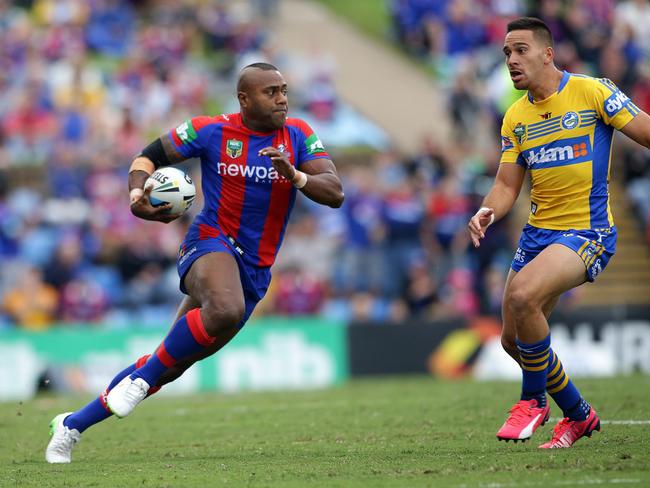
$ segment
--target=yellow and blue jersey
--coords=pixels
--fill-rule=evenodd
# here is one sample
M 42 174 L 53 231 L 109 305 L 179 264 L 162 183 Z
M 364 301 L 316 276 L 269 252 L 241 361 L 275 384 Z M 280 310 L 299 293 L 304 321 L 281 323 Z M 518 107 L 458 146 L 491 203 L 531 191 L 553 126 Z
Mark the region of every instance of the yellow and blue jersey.
M 603 229 L 613 227 L 614 223 L 610 208 L 608 183 L 611 163 L 613 131 L 622 128 L 641 112 L 638 107 L 608 79 L 600 79 L 564 72 L 558 91 L 543 101 L 534 101 L 528 93 L 514 103 L 503 116 L 501 164 L 516 163 L 529 170 L 531 175 L 531 210 L 528 223 L 534 227 L 556 230 L 581 229 Z

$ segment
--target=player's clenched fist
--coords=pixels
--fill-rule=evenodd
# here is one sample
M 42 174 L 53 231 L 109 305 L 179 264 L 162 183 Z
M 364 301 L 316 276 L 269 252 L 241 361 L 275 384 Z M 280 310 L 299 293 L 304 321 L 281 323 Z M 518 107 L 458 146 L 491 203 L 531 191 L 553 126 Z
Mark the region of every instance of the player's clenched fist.
M 280 175 L 291 181 L 294 178 L 296 170 L 295 169 L 289 160 L 288 154 L 274 147 L 268 146 L 259 151 L 259 156 L 266 156 L 270 158 L 273 166 Z
M 468 224 L 471 239 L 474 246 L 479 248 L 481 239 L 485 237 L 485 231 L 489 225 L 491 225 L 494 221 L 494 209 L 485 207 L 481 207 L 470 220 Z
M 306 174 L 300 171 L 296 170 L 289 160 L 289 154 L 276 148 L 269 146 L 259 151 L 259 156 L 266 156 L 270 158 L 273 166 L 279 174 L 291 182 L 296 188 L 301 189 L 306 185 L 308 179 Z

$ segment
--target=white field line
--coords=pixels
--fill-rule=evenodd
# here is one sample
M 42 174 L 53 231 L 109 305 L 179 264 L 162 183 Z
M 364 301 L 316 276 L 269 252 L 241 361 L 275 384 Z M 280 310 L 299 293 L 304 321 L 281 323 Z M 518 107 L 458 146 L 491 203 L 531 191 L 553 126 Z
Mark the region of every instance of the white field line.
M 248 405 L 223 405 L 224 409 L 236 413 L 246 413 L 257 410 L 272 411 L 286 411 L 292 409 L 305 409 L 322 408 L 324 404 L 320 402 L 296 402 L 294 403 L 279 403 L 269 406 L 260 407 Z M 601 425 L 621 425 L 650 426 L 650 420 L 638 420 L 634 419 L 620 420 L 601 420 Z M 327 408 L 341 408 L 349 406 L 351 403 L 346 400 L 340 400 L 336 401 L 326 403 Z M 174 413 L 177 415 L 184 415 L 189 412 L 185 408 L 180 408 Z M 551 417 L 548 422 L 553 423 L 559 422 L 562 418 Z
M 294 403 L 280 403 L 270 406 L 259 407 L 248 405 L 220 405 L 224 410 L 236 413 L 247 413 L 258 410 L 271 411 L 284 411 L 292 409 L 303 409 L 322 408 L 324 403 L 316 402 L 296 402 Z M 650 420 L 626 419 L 628 420 L 601 420 L 601 425 L 647 426 L 650 426 Z M 343 408 L 349 406 L 351 402 L 344 400 L 340 400 L 326 403 L 328 408 L 337 407 Z M 189 414 L 190 410 L 183 408 L 179 408 L 174 413 L 175 415 L 182 416 Z M 551 417 L 548 422 L 555 423 L 559 422 L 562 418 Z
M 524 482 L 520 481 L 508 483 L 501 483 L 497 482 L 491 483 L 481 483 L 477 485 L 470 485 L 464 484 L 458 485 L 458 488 L 469 488 L 473 487 L 482 488 L 515 488 L 523 486 L 529 487 L 544 486 L 572 486 L 615 485 L 633 485 L 640 484 L 644 480 L 636 479 L 629 479 L 617 478 L 609 479 L 587 478 L 589 479 L 575 480 L 541 481 Z

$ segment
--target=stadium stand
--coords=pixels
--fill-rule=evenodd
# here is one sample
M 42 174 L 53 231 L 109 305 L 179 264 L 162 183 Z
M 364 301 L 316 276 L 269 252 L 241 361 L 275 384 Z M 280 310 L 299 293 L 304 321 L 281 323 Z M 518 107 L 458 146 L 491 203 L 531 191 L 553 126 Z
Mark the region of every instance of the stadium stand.
M 195 0 L 155 2 L 0 1 L 0 259 L 0 327 L 43 328 L 56 321 L 121 327 L 126 324 L 157 325 L 168 320 L 178 296 L 174 259 L 187 219 L 169 226 L 140 222 L 129 214 L 125 188 L 128 159 L 153 137 L 194 113 L 231 111 L 235 101 L 229 91 L 237 68 L 261 59 L 280 65 L 292 86 L 292 113 L 309 120 L 335 158 L 345 182 L 347 200 L 341 212 L 319 208 L 301 198 L 275 272 L 275 280 L 258 314 L 315 315 L 347 320 L 403 321 L 413 317 L 426 319 L 500 312 L 500 288 L 527 205 L 523 198 L 517 215 L 496 225 L 479 251 L 468 250 L 465 226 L 496 170 L 499 154 L 495 143 L 500 115 L 515 95 L 503 73 L 500 45 L 505 23 L 515 15 L 537 14 L 549 21 L 559 39 L 558 60 L 565 69 L 610 77 L 645 110 L 650 111 L 650 38 L 633 19 L 648 15 L 648 3 L 587 0 L 562 2 L 545 1 L 530 10 L 525 2 L 396 0 L 384 3 L 394 20 L 391 42 L 403 49 L 411 61 L 359 33 L 317 3 L 292 0 L 271 1 L 203 2 Z M 598 303 L 623 305 L 650 302 L 650 160 L 647 154 L 620 141 L 613 179 L 614 210 L 621 236 L 617 256 L 598 283 L 564 299 L 561 307 Z M 19 311 L 23 290 L 43 290 L 41 319 L 28 319 Z M 307 246 L 313 251 L 308 262 L 301 250 Z

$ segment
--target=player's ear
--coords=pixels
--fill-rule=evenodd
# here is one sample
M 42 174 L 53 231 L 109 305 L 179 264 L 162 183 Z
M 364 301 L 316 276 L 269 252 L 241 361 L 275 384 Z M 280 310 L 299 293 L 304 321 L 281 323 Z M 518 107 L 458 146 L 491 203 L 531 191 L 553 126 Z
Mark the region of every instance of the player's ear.
M 239 91 L 237 94 L 238 100 L 241 107 L 243 108 L 247 107 L 247 98 L 248 98 L 246 93 L 242 91 Z
M 554 57 L 554 51 L 553 47 L 549 46 L 548 45 L 545 49 L 545 53 L 544 58 L 545 64 L 549 64 L 553 63 Z

